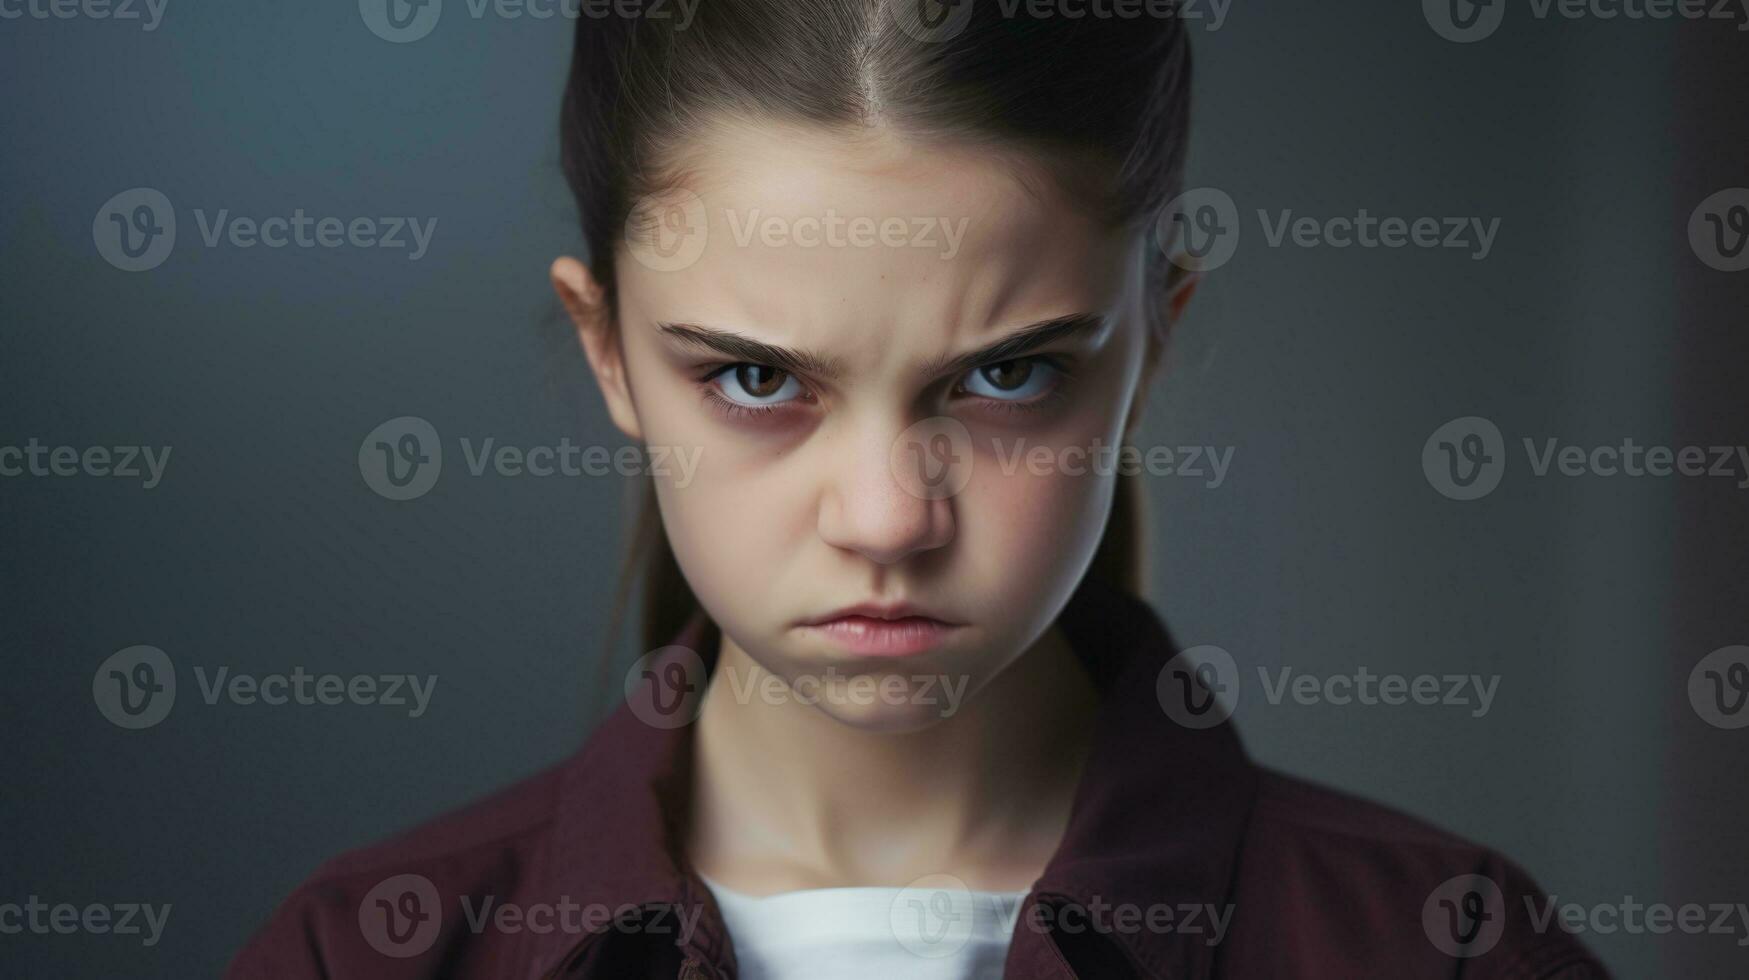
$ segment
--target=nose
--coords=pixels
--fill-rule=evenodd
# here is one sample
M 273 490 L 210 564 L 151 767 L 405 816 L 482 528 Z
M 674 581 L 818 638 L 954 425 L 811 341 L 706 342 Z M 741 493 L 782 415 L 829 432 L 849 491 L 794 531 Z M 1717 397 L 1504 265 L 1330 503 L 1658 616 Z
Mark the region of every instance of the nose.
M 881 565 L 893 565 L 917 554 L 946 546 L 955 536 L 954 498 L 931 499 L 914 490 L 918 482 L 895 468 L 907 465 L 905 455 L 892 452 L 903 427 L 872 426 L 846 442 L 844 454 L 832 460 L 819 505 L 818 532 L 822 540 L 835 547 L 857 553 Z

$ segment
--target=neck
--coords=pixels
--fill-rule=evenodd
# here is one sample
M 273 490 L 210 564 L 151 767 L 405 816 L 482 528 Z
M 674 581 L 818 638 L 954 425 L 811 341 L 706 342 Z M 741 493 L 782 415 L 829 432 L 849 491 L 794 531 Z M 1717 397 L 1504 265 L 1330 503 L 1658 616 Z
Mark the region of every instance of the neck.
M 732 687 L 773 683 L 743 650 L 724 635 L 713 678 L 696 725 L 689 855 L 696 868 L 729 888 L 759 894 L 808 888 L 871 885 L 902 886 L 927 874 L 950 873 L 974 889 L 1028 890 L 1062 837 L 1089 739 L 1097 699 L 1092 684 L 1055 626 L 954 714 L 922 730 L 900 733 L 869 731 L 844 723 L 797 699 L 736 698 Z

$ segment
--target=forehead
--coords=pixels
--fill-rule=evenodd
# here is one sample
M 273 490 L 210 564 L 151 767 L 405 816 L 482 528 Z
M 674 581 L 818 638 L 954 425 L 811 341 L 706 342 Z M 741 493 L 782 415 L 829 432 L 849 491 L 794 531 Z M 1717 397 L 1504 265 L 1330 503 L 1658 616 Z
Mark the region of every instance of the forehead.
M 854 132 L 767 122 L 715 124 L 678 155 L 679 190 L 660 199 L 688 206 L 687 228 L 702 228 L 702 248 L 682 264 L 633 261 L 649 240 L 634 241 L 618 265 L 623 306 L 628 319 L 698 322 L 733 328 L 773 342 L 877 353 L 901 341 L 922 348 L 957 348 L 986 337 L 993 328 L 1115 306 L 1124 285 L 1124 255 L 1132 243 L 1058 189 L 1041 164 L 1017 152 L 970 144 L 927 144 L 878 128 Z M 658 217 L 653 228 L 628 233 L 629 239 L 673 233 Z

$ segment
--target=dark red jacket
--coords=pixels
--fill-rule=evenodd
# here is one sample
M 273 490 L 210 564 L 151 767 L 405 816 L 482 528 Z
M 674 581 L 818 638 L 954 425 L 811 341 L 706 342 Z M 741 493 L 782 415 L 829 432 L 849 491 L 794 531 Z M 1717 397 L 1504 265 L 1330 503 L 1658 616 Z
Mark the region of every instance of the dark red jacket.
M 1192 731 L 1170 720 L 1156 698 L 1156 682 L 1173 649 L 1153 611 L 1137 599 L 1086 583 L 1058 621 L 1103 694 L 1097 731 L 1064 838 L 1019 911 L 1004 976 L 1018 978 L 1594 978 L 1608 974 L 1554 919 L 1538 932 L 1527 900 L 1542 910 L 1542 894 L 1523 872 L 1497 854 L 1390 810 L 1262 769 L 1248 760 L 1230 724 Z M 623 705 L 568 762 L 386 843 L 332 859 L 290 897 L 231 964 L 231 977 L 442 977 L 733 978 L 733 945 L 707 889 L 678 856 L 692 729 L 653 727 Z M 676 641 L 710 659 L 715 653 L 715 628 L 700 617 Z

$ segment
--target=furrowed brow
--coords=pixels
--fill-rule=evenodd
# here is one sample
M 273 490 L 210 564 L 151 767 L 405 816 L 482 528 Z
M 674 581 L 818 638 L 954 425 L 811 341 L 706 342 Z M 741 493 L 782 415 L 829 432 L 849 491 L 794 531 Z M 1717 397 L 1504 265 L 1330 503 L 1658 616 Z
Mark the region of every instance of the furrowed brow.
M 843 362 L 808 351 L 784 348 L 760 342 L 733 332 L 696 324 L 663 322 L 656 325 L 662 333 L 690 346 L 710 351 L 734 360 L 757 363 L 826 380 L 836 379 L 844 375 Z M 937 360 L 925 366 L 922 373 L 929 378 L 962 373 L 987 365 L 1019 358 L 1037 349 L 1067 338 L 1098 333 L 1107 325 L 1106 315 L 1080 312 L 1028 325 L 989 345 L 968 353 Z
M 926 372 L 929 376 L 956 375 L 987 365 L 1015 359 L 1062 339 L 1099 332 L 1107 322 L 1105 315 L 1097 313 L 1083 313 L 1068 315 L 1028 325 L 989 345 L 974 351 L 944 359 L 931 365 Z
M 711 351 L 735 360 L 761 364 L 822 379 L 835 379 L 843 373 L 841 362 L 804 350 L 793 350 L 764 343 L 732 332 L 695 324 L 675 323 L 658 323 L 661 332 L 691 346 Z

